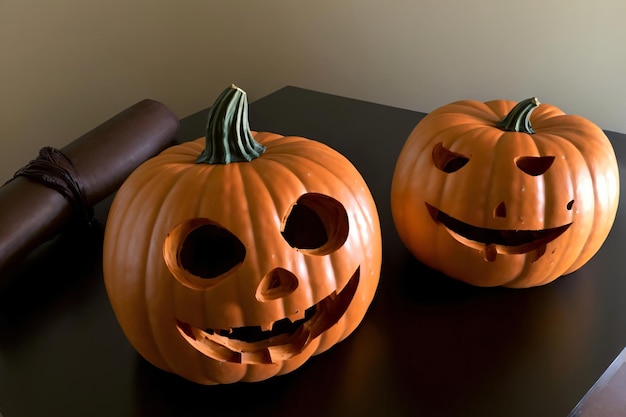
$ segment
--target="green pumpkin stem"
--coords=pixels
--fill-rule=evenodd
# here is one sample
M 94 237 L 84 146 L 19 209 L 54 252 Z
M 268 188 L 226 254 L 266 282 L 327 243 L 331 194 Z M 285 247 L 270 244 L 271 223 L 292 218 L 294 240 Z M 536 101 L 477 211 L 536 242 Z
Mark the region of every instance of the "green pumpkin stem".
M 531 134 L 535 133 L 530 122 L 530 115 L 535 108 L 540 104 L 538 98 L 534 97 L 519 102 L 504 118 L 497 123 L 497 127 L 505 131 L 520 132 Z
M 206 129 L 206 145 L 204 150 L 197 158 L 196 163 L 221 164 L 227 164 L 233 162 L 246 162 L 256 158 L 265 152 L 266 148 L 255 140 L 250 130 L 248 116 L 248 105 L 245 91 L 234 85 L 232 85 L 222 92 L 210 109 Z

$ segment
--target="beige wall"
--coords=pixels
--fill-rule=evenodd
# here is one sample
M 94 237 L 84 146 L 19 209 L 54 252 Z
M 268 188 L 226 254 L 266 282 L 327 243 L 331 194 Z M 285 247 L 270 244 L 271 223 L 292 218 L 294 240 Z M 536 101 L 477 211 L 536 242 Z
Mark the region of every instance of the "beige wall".
M 512 2 L 497 0 L 316 0 L 229 0 L 0 0 L 0 183 L 47 145 L 61 147 L 117 112 L 147 96 L 162 101 L 181 117 L 210 105 L 218 93 L 233 81 L 247 91 L 251 101 L 289 84 L 426 112 L 450 101 L 468 98 L 480 100 L 499 98 L 518 100 L 533 96 L 590 119 L 606 129 L 626 132 L 626 0 L 531 0 Z

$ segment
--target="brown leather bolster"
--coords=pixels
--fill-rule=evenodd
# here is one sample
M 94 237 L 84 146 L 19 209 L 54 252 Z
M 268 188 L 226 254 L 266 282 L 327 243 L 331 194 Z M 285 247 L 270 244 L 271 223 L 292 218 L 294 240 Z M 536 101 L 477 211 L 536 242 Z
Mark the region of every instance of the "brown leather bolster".
M 82 214 L 82 219 L 86 224 L 90 224 L 94 221 L 93 216 L 93 208 L 87 201 L 82 185 L 80 176 L 78 176 L 70 159 L 56 148 L 50 147 L 45 147 L 40 150 L 38 158 L 29 162 L 28 164 L 17 171 L 11 181 L 21 176 L 25 177 L 32 181 L 53 189 L 63 195 L 69 203 L 76 215 Z
M 76 219 L 83 220 L 90 218 L 93 206 L 117 190 L 130 173 L 142 163 L 172 144 L 178 129 L 179 120 L 165 105 L 153 100 L 143 100 L 126 109 L 69 144 L 60 150 L 52 148 L 43 148 L 38 157 L 16 173 L 15 177 L 0 187 L 0 282 L 2 278 L 2 271 L 22 259 L 30 252 L 46 240 L 59 233 L 67 224 Z

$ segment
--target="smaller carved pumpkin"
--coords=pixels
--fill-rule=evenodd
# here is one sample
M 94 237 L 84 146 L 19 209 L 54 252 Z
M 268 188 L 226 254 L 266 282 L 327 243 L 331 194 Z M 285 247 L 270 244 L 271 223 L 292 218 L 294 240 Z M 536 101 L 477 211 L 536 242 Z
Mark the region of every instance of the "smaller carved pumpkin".
M 234 85 L 223 92 L 210 111 L 206 138 L 174 146 L 141 165 L 124 183 L 114 199 L 107 221 L 104 244 L 104 279 L 111 304 L 124 333 L 137 351 L 155 366 L 202 384 L 257 381 L 295 370 L 311 356 L 327 350 L 353 332 L 363 318 L 376 292 L 381 264 L 381 231 L 374 201 L 362 177 L 346 158 L 327 146 L 304 138 L 249 131 L 245 93 Z
M 398 158 L 392 182 L 391 201 L 393 218 L 400 237 L 410 251 L 425 264 L 450 276 L 478 286 L 530 287 L 547 283 L 584 265 L 601 247 L 614 223 L 619 197 L 619 173 L 614 151 L 604 132 L 591 122 L 579 116 L 569 115 L 551 105 L 541 104 L 534 98 L 517 103 L 498 99 L 490 102 L 460 101 L 440 107 L 420 121 L 408 138 Z

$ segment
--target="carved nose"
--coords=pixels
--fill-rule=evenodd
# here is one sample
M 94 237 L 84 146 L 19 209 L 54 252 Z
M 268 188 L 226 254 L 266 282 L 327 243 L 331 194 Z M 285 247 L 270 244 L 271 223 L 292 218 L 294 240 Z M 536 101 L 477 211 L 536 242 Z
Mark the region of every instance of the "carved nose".
M 506 204 L 502 201 L 495 207 L 493 215 L 494 218 L 505 218 L 507 214 L 506 213 Z
M 287 296 L 295 291 L 298 286 L 298 279 L 293 273 L 283 268 L 275 268 L 264 277 L 258 287 L 256 293 L 257 300 L 262 301 L 268 301 L 286 297 Z

